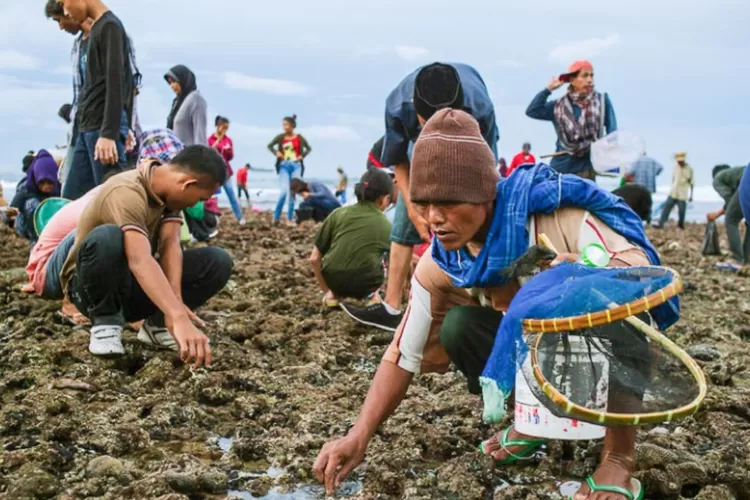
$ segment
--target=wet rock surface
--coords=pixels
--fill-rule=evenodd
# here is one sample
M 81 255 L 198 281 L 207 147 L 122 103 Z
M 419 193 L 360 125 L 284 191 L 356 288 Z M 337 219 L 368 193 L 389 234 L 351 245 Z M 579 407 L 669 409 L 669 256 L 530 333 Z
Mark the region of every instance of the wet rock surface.
M 218 244 L 230 250 L 236 262 L 231 284 L 198 313 L 207 321 L 215 363 L 211 369 L 190 370 L 170 353 L 152 351 L 136 342 L 135 332 L 125 333 L 126 355 L 116 360 L 96 359 L 87 352 L 88 332 L 64 324 L 55 314 L 60 305 L 20 293 L 28 246 L 0 228 L 0 498 L 120 499 L 323 498 L 324 492 L 312 480 L 311 466 L 319 450 L 328 439 L 343 435 L 352 425 L 390 335 L 356 325 L 340 311 L 322 311 L 319 293 L 307 263 L 315 228 L 275 228 L 264 216 L 241 228 L 225 216 Z M 647 498 L 750 499 L 750 279 L 714 269 L 715 260 L 700 256 L 704 227 L 691 224 L 683 236 L 673 230 L 649 232 L 668 265 L 679 271 L 689 287 L 682 297 L 683 318 L 669 333 L 678 344 L 692 351 L 710 381 L 709 395 L 701 412 L 685 420 L 642 429 L 638 437 L 637 474 L 647 489 Z M 475 447 L 495 430 L 481 423 L 481 400 L 467 393 L 462 375 L 454 373 L 418 377 L 397 413 L 378 431 L 369 448 L 366 462 L 343 486 L 341 495 L 362 498 L 561 499 L 560 487 L 571 481 L 582 481 L 595 467 L 600 447 L 595 443 L 551 443 L 535 463 L 496 469 Z

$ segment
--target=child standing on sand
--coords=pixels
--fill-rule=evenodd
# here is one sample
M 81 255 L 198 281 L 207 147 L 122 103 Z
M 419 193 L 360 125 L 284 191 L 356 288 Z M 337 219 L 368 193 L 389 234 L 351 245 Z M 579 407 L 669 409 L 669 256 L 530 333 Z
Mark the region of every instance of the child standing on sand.
M 274 214 L 274 222 L 279 222 L 286 202 L 288 204 L 287 217 L 287 224 L 294 225 L 293 219 L 294 213 L 294 196 L 290 191 L 290 183 L 292 179 L 299 176 L 304 177 L 304 159 L 311 151 L 311 147 L 304 137 L 296 133 L 296 115 L 283 118 L 283 133 L 275 137 L 268 145 L 269 151 L 277 157 L 276 170 L 279 177 L 279 184 L 280 194 Z
M 359 203 L 335 210 L 326 220 L 317 235 L 310 260 L 314 274 L 320 287 L 325 293 L 325 304 L 330 307 L 337 307 L 339 298 L 351 298 L 360 299 L 369 297 L 381 287 L 384 281 L 383 257 L 389 249 L 391 225 L 384 215 L 383 210 L 390 205 L 393 191 L 393 182 L 387 173 L 379 169 L 372 169 L 365 173 L 354 189 Z

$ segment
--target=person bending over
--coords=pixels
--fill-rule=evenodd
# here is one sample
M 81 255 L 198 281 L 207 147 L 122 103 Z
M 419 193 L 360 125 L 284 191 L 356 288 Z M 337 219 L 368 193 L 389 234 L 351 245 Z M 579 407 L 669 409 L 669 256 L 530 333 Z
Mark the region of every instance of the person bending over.
M 449 64 L 435 63 L 418 69 L 406 77 L 387 98 L 385 109 L 386 129 L 380 159 L 383 166 L 394 167 L 396 182 L 399 192 L 391 237 L 391 246 L 387 288 L 384 302 L 362 309 L 343 305 L 351 317 L 363 323 L 388 331 L 394 331 L 400 322 L 403 315 L 402 306 L 403 296 L 410 270 L 414 246 L 430 240 L 428 224 L 420 217 L 409 198 L 411 150 L 420 133 L 425 121 L 441 108 L 461 109 L 472 115 L 479 123 L 483 138 L 492 150 L 497 161 L 497 143 L 499 136 L 493 104 L 481 75 L 473 67 L 463 64 Z
M 317 234 L 310 261 L 315 276 L 325 295 L 324 301 L 328 307 L 337 307 L 339 299 L 348 298 L 361 299 L 372 298 L 384 281 L 383 259 L 388 250 L 391 224 L 382 212 L 390 205 L 393 191 L 393 182 L 387 172 L 379 169 L 373 169 L 365 173 L 355 188 L 357 204 L 335 210 L 325 221 Z
M 213 247 L 182 251 L 180 244 L 181 210 L 211 198 L 227 178 L 223 157 L 207 146 L 188 146 L 165 165 L 156 160 L 145 160 L 135 170 L 117 175 L 109 179 L 79 217 L 74 245 L 61 271 L 61 285 L 65 294 L 92 323 L 89 350 L 93 355 L 123 355 L 122 324 L 146 319 L 137 339 L 157 348 L 179 350 L 180 358 L 186 362 L 195 362 L 195 366 L 210 365 L 211 353 L 207 338 L 192 322 L 200 322 L 193 312 L 221 290 L 228 281 L 232 271 L 232 259 L 225 250 Z
M 749 263 L 750 255 L 750 231 L 746 231 L 744 241 L 741 237 L 739 226 L 744 217 L 742 211 L 740 196 L 740 187 L 746 166 L 732 168 L 727 165 L 715 166 L 712 172 L 714 188 L 724 201 L 724 206 L 720 210 L 707 214 L 708 221 L 714 221 L 720 217 L 725 215 L 725 226 L 732 258 L 722 265 L 731 269 L 736 270 Z
M 517 281 L 504 281 L 501 272 L 536 243 L 543 233 L 561 253 L 553 264 L 579 260 L 582 249 L 595 242 L 610 250 L 613 266 L 637 266 L 660 263 L 658 255 L 646 237 L 639 219 L 621 199 L 576 176 L 561 175 L 546 165 L 519 168 L 509 178 L 498 181 L 495 157 L 481 135 L 478 123 L 466 112 L 448 109 L 437 112 L 425 126 L 415 146 L 411 169 L 410 198 L 437 238 L 418 264 L 407 311 L 375 375 L 360 414 L 346 436 L 329 442 L 323 447 L 313 467 L 316 478 L 325 484 L 328 494 L 363 460 L 369 443 L 379 426 L 399 407 L 416 372 L 447 372 L 451 361 L 466 375 L 470 393 L 480 394 L 479 378 L 494 344 L 500 322 L 519 286 Z M 595 484 L 631 489 L 636 431 L 632 428 L 610 428 L 607 433 L 600 466 L 592 476 Z M 509 428 L 482 444 L 482 450 L 502 465 L 532 454 L 542 443 Z M 591 492 L 588 499 L 614 498 Z M 586 497 L 589 486 L 584 486 L 577 494 Z
M 298 206 L 298 213 L 310 212 L 310 217 L 316 222 L 323 222 L 335 209 L 342 207 L 337 199 L 325 185 L 319 182 L 311 182 L 307 183 L 300 179 L 293 179 L 290 183 L 291 196 L 300 195 L 304 201 Z
M 60 190 L 58 179 L 58 164 L 51 154 L 45 150 L 40 150 L 34 159 L 25 178 L 19 184 L 10 206 L 17 211 L 17 216 L 15 227 L 18 234 L 32 243 L 36 242 L 38 238 L 34 223 L 34 215 L 37 208 L 45 200 L 51 197 L 59 196 Z

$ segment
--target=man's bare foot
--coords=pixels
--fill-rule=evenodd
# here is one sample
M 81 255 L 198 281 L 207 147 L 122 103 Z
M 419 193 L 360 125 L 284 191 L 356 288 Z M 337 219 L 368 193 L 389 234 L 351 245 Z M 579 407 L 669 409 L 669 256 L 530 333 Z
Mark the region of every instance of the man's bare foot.
M 632 459 L 620 459 L 611 455 L 601 463 L 599 467 L 594 473 L 592 477 L 596 485 L 603 486 L 613 486 L 622 488 L 635 494 L 639 493 L 633 491 L 632 478 Z M 602 491 L 596 492 L 591 492 L 588 484 L 584 483 L 574 496 L 574 500 L 628 500 L 623 494 Z
M 520 454 L 528 447 L 524 446 L 510 446 L 504 449 L 501 442 L 502 436 L 505 431 L 503 430 L 482 443 L 482 449 L 484 453 L 490 456 L 496 461 L 502 461 L 508 459 L 514 454 Z M 539 439 L 538 437 L 530 436 L 517 432 L 513 426 L 506 439 L 506 442 L 524 440 L 534 441 Z

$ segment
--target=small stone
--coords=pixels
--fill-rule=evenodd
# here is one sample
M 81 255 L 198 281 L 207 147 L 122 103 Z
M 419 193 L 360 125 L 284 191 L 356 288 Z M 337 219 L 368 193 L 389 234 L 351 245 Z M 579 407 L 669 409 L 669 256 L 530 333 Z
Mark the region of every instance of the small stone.
M 736 497 L 728 487 L 724 485 L 710 485 L 702 489 L 695 498 L 695 500 L 735 500 Z
M 106 477 L 121 478 L 124 472 L 124 464 L 119 460 L 110 456 L 101 456 L 93 459 L 89 462 L 86 468 L 86 475 L 91 478 L 102 477 Z
M 674 463 L 678 462 L 678 456 L 673 452 L 650 443 L 636 445 L 636 462 L 639 470 L 640 469 L 662 468 L 668 464 Z
M 198 478 L 196 474 L 182 473 L 174 471 L 167 471 L 165 474 L 165 479 L 170 488 L 180 493 L 193 494 L 200 491 Z
M 666 428 L 662 427 L 657 427 L 648 432 L 650 433 L 648 434 L 657 435 L 668 435 L 670 431 Z
M 717 360 L 721 357 L 721 353 L 713 346 L 709 344 L 701 344 L 689 347 L 686 351 L 690 356 L 697 360 L 702 361 L 709 362 Z
M 54 382 L 54 388 L 59 389 L 68 389 L 87 392 L 96 392 L 97 389 L 93 386 L 83 381 L 71 379 L 60 379 Z
M 198 402 L 211 406 L 223 406 L 234 400 L 234 394 L 229 391 L 214 387 L 210 387 L 201 390 L 198 395 Z
M 225 493 L 228 488 L 228 477 L 226 473 L 218 470 L 210 470 L 200 474 L 199 481 L 202 491 L 215 494 Z
M 25 498 L 46 499 L 55 497 L 61 488 L 59 481 L 53 476 L 43 471 L 34 469 L 20 475 L 13 483 L 11 487 L 8 491 L 8 498 Z

